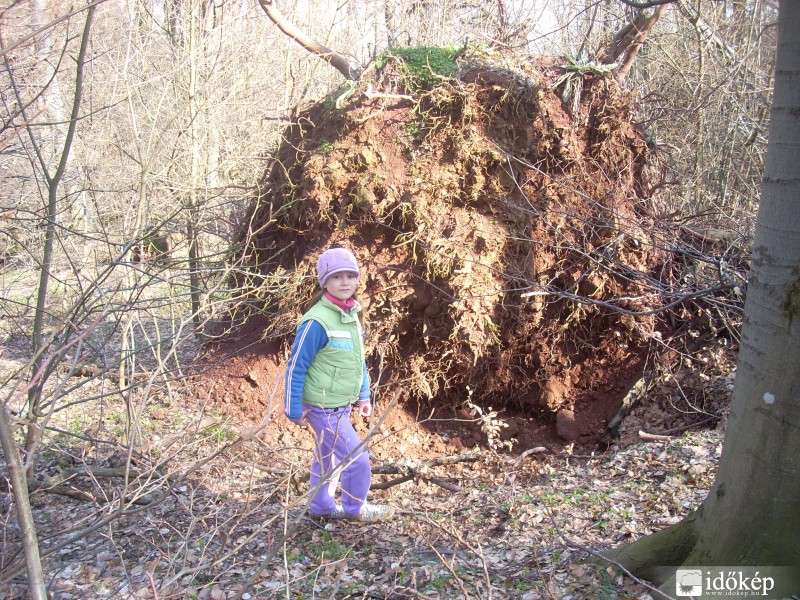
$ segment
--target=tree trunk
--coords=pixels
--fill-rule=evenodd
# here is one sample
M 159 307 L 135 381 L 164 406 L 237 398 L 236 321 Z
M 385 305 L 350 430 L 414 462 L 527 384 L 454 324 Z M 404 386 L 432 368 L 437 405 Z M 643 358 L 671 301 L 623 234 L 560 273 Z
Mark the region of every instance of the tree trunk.
M 0 403 L 0 441 L 9 475 L 9 480 L 16 505 L 17 517 L 22 535 L 22 541 L 28 578 L 28 590 L 32 599 L 37 600 L 45 600 L 47 596 L 41 562 L 36 529 L 28 492 L 27 480 L 14 437 L 8 413 L 5 406 Z
M 722 457 L 715 483 L 700 508 L 682 523 L 608 553 L 637 574 L 652 580 L 657 568 L 669 565 L 795 566 L 800 564 L 800 544 L 796 541 L 800 525 L 800 294 L 800 179 L 797 169 L 797 157 L 800 153 L 800 2 L 780 2 L 778 50 L 770 138 L 755 238 L 735 386 Z M 674 581 L 659 582 L 664 592 L 674 592 Z
M 28 396 L 28 428 L 26 433 L 25 448 L 27 453 L 28 477 L 32 478 L 35 467 L 35 449 L 40 437 L 39 420 L 42 415 L 42 391 L 47 375 L 40 371 L 44 360 L 43 333 L 56 234 L 59 188 L 68 164 L 80 111 L 83 89 L 83 71 L 90 38 L 90 33 L 96 7 L 92 6 L 88 9 L 78 55 L 76 61 L 75 90 L 67 128 L 60 151 L 59 161 L 53 174 L 49 173 L 46 162 L 41 161 L 47 190 L 44 225 L 45 229 L 45 240 L 36 295 L 37 299 L 32 331 L 32 349 L 33 359 L 31 371 L 31 384 Z M 36 141 L 32 138 L 34 147 L 39 147 Z
M 653 28 L 666 10 L 668 5 L 661 5 L 656 8 L 650 16 L 641 11 L 634 20 L 616 34 L 604 62 L 610 64 L 622 59 L 620 65 L 615 71 L 615 75 L 618 81 L 622 82 L 627 76 L 642 46 Z
M 189 67 L 189 131 L 191 156 L 189 190 L 186 205 L 187 222 L 186 231 L 188 243 L 188 262 L 192 319 L 196 335 L 201 336 L 201 294 L 200 258 L 198 220 L 201 202 L 199 195 L 201 184 L 201 144 L 200 101 L 198 97 L 198 55 L 201 51 L 202 43 L 201 22 L 197 2 L 191 2 L 188 45 Z

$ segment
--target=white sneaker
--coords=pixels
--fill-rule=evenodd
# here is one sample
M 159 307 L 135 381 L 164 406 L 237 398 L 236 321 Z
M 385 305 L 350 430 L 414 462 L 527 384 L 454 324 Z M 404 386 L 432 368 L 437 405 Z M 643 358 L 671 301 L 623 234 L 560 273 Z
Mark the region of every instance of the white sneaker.
M 393 506 L 370 504 L 368 503 L 363 506 L 360 514 L 355 516 L 347 515 L 346 519 L 353 521 L 369 523 L 389 520 L 393 517 L 395 510 Z
M 346 519 L 350 517 L 345 513 L 341 504 L 336 504 L 334 508 L 333 512 L 326 514 L 319 514 L 309 511 L 309 515 L 312 519 L 317 520 L 329 520 Z

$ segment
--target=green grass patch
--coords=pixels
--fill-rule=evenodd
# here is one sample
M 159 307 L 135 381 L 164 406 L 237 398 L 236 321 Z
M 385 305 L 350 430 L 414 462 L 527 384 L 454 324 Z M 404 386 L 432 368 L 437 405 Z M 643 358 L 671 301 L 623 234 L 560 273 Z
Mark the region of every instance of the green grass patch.
M 328 561 L 334 562 L 342 559 L 348 556 L 351 552 L 349 548 L 341 544 L 332 538 L 329 532 L 323 532 L 323 542 L 321 546 L 321 557 Z
M 224 443 L 233 441 L 237 438 L 237 434 L 232 430 L 221 425 L 212 425 L 206 429 L 204 433 L 210 440 L 216 443 Z
M 430 89 L 442 78 L 454 77 L 456 73 L 455 57 L 460 49 L 443 47 L 406 47 L 402 48 L 392 48 L 379 55 L 376 59 L 376 68 L 381 69 L 394 59 L 401 59 L 410 80 L 407 86 L 411 89 Z

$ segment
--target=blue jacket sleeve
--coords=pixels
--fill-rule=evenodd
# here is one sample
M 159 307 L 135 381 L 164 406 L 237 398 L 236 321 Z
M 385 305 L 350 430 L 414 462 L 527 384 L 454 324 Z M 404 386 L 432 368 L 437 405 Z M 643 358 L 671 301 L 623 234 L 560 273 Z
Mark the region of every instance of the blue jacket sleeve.
M 367 404 L 370 400 L 370 382 L 369 375 L 367 370 L 366 361 L 364 361 L 363 366 L 363 377 L 358 399 L 358 404 Z
M 327 344 L 328 339 L 325 330 L 321 324 L 312 319 L 301 324 L 297 332 L 290 355 L 285 376 L 285 386 L 284 409 L 285 414 L 292 422 L 302 419 L 302 395 L 307 371 L 317 353 Z

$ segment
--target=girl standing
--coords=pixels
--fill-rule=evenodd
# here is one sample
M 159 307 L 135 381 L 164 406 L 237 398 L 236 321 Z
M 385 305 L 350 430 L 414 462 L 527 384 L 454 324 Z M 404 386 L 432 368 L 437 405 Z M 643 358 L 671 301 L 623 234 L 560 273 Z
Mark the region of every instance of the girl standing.
M 371 469 L 368 453 L 349 418 L 354 404 L 360 417 L 369 417 L 372 412 L 368 374 L 364 357 L 363 338 L 360 318 L 361 306 L 355 296 L 360 272 L 355 256 L 345 248 L 335 247 L 324 252 L 317 261 L 317 274 L 321 290 L 312 301 L 311 306 L 299 322 L 286 373 L 284 414 L 295 423 L 307 422 L 314 432 L 316 445 L 311 469 L 310 486 L 313 496 L 310 508 L 311 517 L 344 519 L 367 522 L 384 520 L 393 517 L 394 507 L 366 503 L 371 477 Z M 342 487 L 341 504 L 335 502 L 334 497 L 339 479 Z

